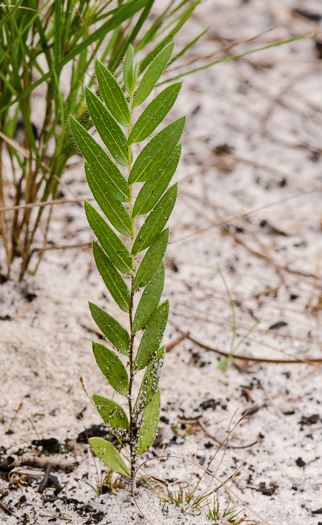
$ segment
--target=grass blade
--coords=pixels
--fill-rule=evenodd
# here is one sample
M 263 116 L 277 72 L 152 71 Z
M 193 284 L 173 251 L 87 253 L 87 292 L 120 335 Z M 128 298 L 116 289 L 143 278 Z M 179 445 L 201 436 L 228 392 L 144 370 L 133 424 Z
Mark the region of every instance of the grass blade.
M 208 68 L 218 64 L 241 58 L 248 55 L 263 51 L 283 45 L 287 44 L 304 39 L 308 38 L 312 38 L 315 34 L 309 34 L 279 42 L 272 44 L 267 45 L 260 48 L 253 49 L 242 53 L 231 56 L 225 57 L 196 68 L 190 70 L 176 76 L 170 78 L 158 84 L 161 85 L 165 83 L 172 82 L 181 78 Z
M 179 18 L 178 22 L 173 29 L 171 29 L 161 42 L 150 52 L 140 64 L 140 72 L 144 71 L 149 65 L 154 58 L 173 38 L 180 30 L 190 17 L 194 10 L 201 0 L 197 0 L 183 12 Z
M 19 8 L 23 1 L 24 0 L 19 0 L 15 6 L 0 20 L 0 28 L 8 22 L 8 21 L 15 13 Z

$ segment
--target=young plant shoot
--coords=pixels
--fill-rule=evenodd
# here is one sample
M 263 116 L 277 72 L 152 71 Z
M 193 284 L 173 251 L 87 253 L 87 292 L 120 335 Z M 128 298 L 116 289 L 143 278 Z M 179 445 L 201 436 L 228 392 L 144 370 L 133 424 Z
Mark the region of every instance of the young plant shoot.
M 185 117 L 180 118 L 164 127 L 149 140 L 134 160 L 132 150 L 133 145 L 147 139 L 163 121 L 175 102 L 182 84 L 176 83 L 165 88 L 147 105 L 139 117 L 135 119 L 136 108 L 142 105 L 151 93 L 170 60 L 174 45 L 170 42 L 153 60 L 138 83 L 139 64 L 134 64 L 133 47 L 129 47 L 124 60 L 123 75 L 126 97 L 117 79 L 100 61 L 96 62 L 96 76 L 101 97 L 86 89 L 86 101 L 92 121 L 109 154 L 101 146 L 76 120 L 71 117 L 71 127 L 76 142 L 85 159 L 86 178 L 93 195 L 105 218 L 89 202 L 84 203 L 88 221 L 98 241 L 93 243 L 93 253 L 98 270 L 110 294 L 120 309 L 128 314 L 128 328 L 123 327 L 118 320 L 94 304 L 89 304 L 92 317 L 113 349 L 93 342 L 93 350 L 97 364 L 113 389 L 127 400 L 127 412 L 116 401 L 94 394 L 94 401 L 99 413 L 119 442 L 119 447 L 114 447 L 111 442 L 93 437 L 89 441 L 93 450 L 109 469 L 134 479 L 136 458 L 150 447 L 156 434 L 159 419 L 160 397 L 158 385 L 165 349 L 161 344 L 169 313 L 169 304 L 167 300 L 160 304 L 165 273 L 163 260 L 169 237 L 169 230 L 165 227 L 176 201 L 178 185 L 171 182 L 179 161 L 181 150 L 179 143 L 185 124 Z M 136 399 L 132 390 L 138 373 L 141 369 L 145 371 Z M 140 229 L 136 223 L 141 215 L 146 216 L 144 221 L 140 219 Z M 129 449 L 129 458 L 126 450 L 120 455 L 122 447 Z M 128 457 L 130 466 L 123 460 Z M 119 354 L 125 356 L 122 361 Z

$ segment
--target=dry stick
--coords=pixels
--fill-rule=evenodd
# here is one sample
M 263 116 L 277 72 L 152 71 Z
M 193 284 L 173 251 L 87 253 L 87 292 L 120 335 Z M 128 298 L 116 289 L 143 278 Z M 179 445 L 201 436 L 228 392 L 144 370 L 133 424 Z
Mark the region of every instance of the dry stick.
M 52 467 L 51 464 L 47 464 L 44 476 L 40 483 L 38 488 L 38 492 L 41 494 L 43 494 L 44 490 L 45 490 L 48 483 L 51 470 Z
M 232 359 L 237 359 L 245 361 L 250 361 L 263 363 L 280 364 L 305 364 L 322 363 L 322 358 L 305 358 L 307 359 L 299 358 L 294 358 L 293 360 L 281 359 L 270 359 L 260 358 L 248 356 L 238 355 L 234 355 Z M 227 358 L 229 355 L 229 353 L 221 351 L 218 349 L 209 346 L 199 341 L 188 335 L 187 338 L 192 342 L 205 350 L 210 351 Z
M 13 467 L 18 467 L 24 465 L 37 468 L 46 468 L 49 464 L 53 468 L 57 468 L 68 471 L 73 469 L 77 464 L 77 462 L 59 458 L 51 457 L 43 457 L 27 455 L 18 456 L 14 455 L 11 455 L 6 458 L 6 462 L 8 466 Z
M 220 441 L 208 432 L 207 430 L 201 422 L 199 418 L 197 421 L 198 424 L 205 434 L 205 435 L 214 441 L 219 444 L 223 443 Z M 254 441 L 254 442 L 247 445 L 242 446 L 238 446 L 228 445 L 225 447 L 228 449 L 244 449 L 249 448 L 255 445 L 259 441 Z M 249 411 L 248 411 L 246 415 L 249 415 Z
M 189 332 L 186 332 L 182 334 L 177 338 L 173 341 L 166 345 L 166 352 L 170 351 L 171 350 L 181 342 L 186 339 L 189 335 Z
M 53 519 L 53 518 L 66 521 L 72 521 L 73 519 L 72 517 L 64 516 L 65 517 L 61 516 L 52 514 L 39 514 L 39 517 L 45 517 Z
M 55 199 L 48 201 L 39 201 L 32 203 L 25 204 L 21 205 L 17 205 L 5 207 L 0 207 L 0 212 L 4 211 L 8 211 L 15 210 L 31 208 L 35 207 L 39 207 L 50 206 L 58 204 L 77 204 L 82 203 L 86 200 L 90 201 L 95 199 L 91 197 L 88 198 L 68 199 Z
M 8 515 L 12 515 L 13 514 L 4 504 L 0 499 L 0 509 L 3 510 L 4 513 Z

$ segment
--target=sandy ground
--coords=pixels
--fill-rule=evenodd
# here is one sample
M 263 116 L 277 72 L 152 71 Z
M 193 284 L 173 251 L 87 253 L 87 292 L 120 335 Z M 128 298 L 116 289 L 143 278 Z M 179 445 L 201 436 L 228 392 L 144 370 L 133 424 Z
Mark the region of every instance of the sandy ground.
M 210 491 L 239 471 L 218 493 L 222 512 L 228 494 L 252 523 L 268 523 L 272 525 L 322 525 L 322 455 L 321 364 L 306 361 L 321 358 L 322 262 L 321 153 L 322 128 L 321 63 L 313 38 L 218 65 L 187 78 L 172 117 L 188 116 L 184 140 L 183 157 L 178 171 L 179 199 L 170 222 L 171 240 L 167 254 L 165 297 L 171 300 L 171 315 L 165 338 L 167 344 L 188 331 L 194 340 L 225 353 L 230 351 L 232 335 L 232 313 L 218 266 L 226 279 L 236 308 L 236 344 L 257 323 L 236 354 L 271 360 L 291 360 L 291 364 L 233 360 L 225 374 L 218 369 L 219 354 L 201 347 L 187 338 L 168 352 L 160 384 L 162 399 L 160 430 L 156 446 L 143 457 L 152 461 L 145 465 L 144 472 L 166 482 L 173 493 L 194 483 L 211 460 Z M 0 523 L 39 524 L 71 522 L 79 525 L 97 523 L 119 525 L 145 523 L 142 514 L 154 525 L 224 523 L 221 519 L 208 520 L 200 509 L 191 515 L 159 499 L 150 488 L 139 487 L 136 492 L 137 508 L 128 491 L 120 489 L 98 496 L 94 492 L 105 469 L 89 454 L 87 445 L 79 442 L 79 434 L 101 420 L 80 385 L 80 376 L 90 397 L 95 392 L 108 397 L 113 394 L 97 367 L 91 351 L 91 340 L 99 340 L 88 310 L 88 300 L 117 313 L 96 271 L 89 246 L 91 235 L 81 205 L 56 206 L 49 238 L 52 247 L 85 243 L 84 247 L 47 251 L 35 277 L 28 276 L 23 283 L 7 282 L 0 287 L 1 380 L 0 387 L 1 454 L 5 455 L 33 450 L 32 440 L 56 437 L 63 453 L 79 462 L 73 473 L 53 472 L 62 488 L 57 498 L 49 487 L 42 496 L 37 491 L 44 470 L 32 479 L 12 478 L 9 486 L 5 471 L 0 485 L 2 502 L 14 513 L 7 517 L 0 508 Z M 185 62 L 211 54 L 212 60 L 285 39 L 321 30 L 322 10 L 320 1 L 278 1 L 204 1 L 189 24 L 189 37 L 211 23 L 211 29 Z M 89 196 L 82 168 L 68 170 L 62 179 L 75 195 Z M 178 47 L 188 40 L 184 30 L 177 42 Z M 217 448 L 231 430 L 227 447 Z M 249 416 L 236 425 L 246 409 L 251 409 Z M 317 15 L 309 19 L 293 9 Z M 163 462 L 158 455 L 176 456 Z M 166 490 L 154 480 L 155 488 Z

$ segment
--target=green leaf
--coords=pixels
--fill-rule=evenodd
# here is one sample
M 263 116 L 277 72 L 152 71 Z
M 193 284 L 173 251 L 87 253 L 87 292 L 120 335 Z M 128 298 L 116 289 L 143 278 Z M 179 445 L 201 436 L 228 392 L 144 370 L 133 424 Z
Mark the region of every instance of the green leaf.
M 163 120 L 174 104 L 181 88 L 182 83 L 176 83 L 163 90 L 147 107 L 140 116 L 138 120 L 136 121 L 128 139 L 128 144 L 131 144 L 135 142 L 139 142 L 147 138 Z
M 122 202 L 129 200 L 129 187 L 128 183 L 119 170 L 111 160 L 106 152 L 102 148 L 86 130 L 71 116 L 70 118 L 71 128 L 76 142 L 81 152 L 95 174 L 98 174 L 105 179 L 109 186 L 109 190 L 113 198 Z
M 131 236 L 131 219 L 128 212 L 122 203 L 111 196 L 111 184 L 109 180 L 103 172 L 99 171 L 94 172 L 86 161 L 85 164 L 85 169 L 87 182 L 96 201 L 107 218 L 117 231 L 126 236 Z
M 0 21 L 0 28 L 8 22 L 8 21 L 15 13 L 19 8 L 23 1 L 24 0 L 19 0 L 15 6 L 9 11 L 8 12 Z
M 109 469 L 122 475 L 130 477 L 130 471 L 127 466 L 124 462 L 120 454 L 112 444 L 112 443 L 101 438 L 90 438 L 89 443 L 91 447 L 97 456 Z
M 128 333 L 124 327 L 115 319 L 103 310 L 93 303 L 89 302 L 89 307 L 93 318 L 97 325 L 104 335 L 120 353 L 128 356 L 129 354 L 130 337 Z
M 181 151 L 181 145 L 179 144 L 174 151 L 167 163 L 159 169 L 155 176 L 151 177 L 142 187 L 136 199 L 132 213 L 132 218 L 148 213 L 153 208 L 160 198 L 168 186 L 175 172 L 180 159 Z
M 128 126 L 130 121 L 130 112 L 122 90 L 117 81 L 109 70 L 98 59 L 95 64 L 95 68 L 97 79 L 102 97 L 108 109 L 117 121 L 124 126 Z
M 118 163 L 124 166 L 128 166 L 128 151 L 127 140 L 123 132 L 120 127 L 101 101 L 93 92 L 86 88 L 86 100 L 89 112 L 93 122 L 101 138 L 111 154 Z
M 140 265 L 135 277 L 132 287 L 133 292 L 135 292 L 140 288 L 146 285 L 153 277 L 155 273 L 159 267 L 165 253 L 167 247 L 169 236 L 169 229 L 165 229 L 153 242 L 148 250 L 145 255 Z
M 148 365 L 143 379 L 140 388 L 135 405 L 134 410 L 134 414 L 139 414 L 148 406 L 158 389 L 158 385 L 165 352 L 165 348 L 164 346 L 159 349 L 155 358 Z
M 165 273 L 164 265 L 165 264 L 161 263 L 158 269 L 153 278 L 150 282 L 146 287 L 142 294 L 140 301 L 136 310 L 132 328 L 132 336 L 139 330 L 145 327 L 150 318 L 155 310 L 158 306 L 162 293 L 164 285 L 164 281 Z
M 93 399 L 98 411 L 102 418 L 105 423 L 110 425 L 112 428 L 116 428 L 129 429 L 129 422 L 126 414 L 123 408 L 118 404 L 114 401 L 98 395 L 94 394 Z
M 167 65 L 171 56 L 174 47 L 174 43 L 170 43 L 156 56 L 147 69 L 143 77 L 135 94 L 133 104 L 133 108 L 139 106 L 149 95 L 156 84 Z
M 170 187 L 151 212 L 144 223 L 137 235 L 132 250 L 132 255 L 134 255 L 148 247 L 161 231 L 167 222 L 175 204 L 177 196 L 177 184 L 175 184 L 171 187 Z
M 168 125 L 155 136 L 151 140 L 143 149 L 137 158 L 134 164 L 129 177 L 129 184 L 132 184 L 136 182 L 145 182 L 155 174 L 159 168 L 165 164 L 169 159 L 182 135 L 185 123 L 185 117 L 183 117 Z
M 93 242 L 93 252 L 96 264 L 99 271 L 103 279 L 106 286 L 114 299 L 118 305 L 123 311 L 128 312 L 130 304 L 130 293 L 128 288 L 126 284 L 118 272 L 110 259 L 106 255 L 100 246 Z
M 129 381 L 127 372 L 123 364 L 116 354 L 101 344 L 93 342 L 93 349 L 94 355 L 98 365 L 102 372 L 116 392 L 117 392 L 124 396 L 127 396 L 129 391 Z
M 169 312 L 169 301 L 167 300 L 158 307 L 150 319 L 147 325 L 139 346 L 134 363 L 134 370 L 140 370 L 144 368 L 154 356 L 161 343 L 163 334 L 167 323 Z
M 160 397 L 160 393 L 159 389 L 158 389 L 148 406 L 143 410 L 142 421 L 140 425 L 137 440 L 136 453 L 137 455 L 141 454 L 147 450 L 152 444 L 155 438 L 157 431 L 159 419 L 160 406 L 161 404 Z
M 135 82 L 133 82 L 134 78 L 134 63 L 133 65 L 134 57 L 134 53 L 132 45 L 130 44 L 127 49 L 127 50 L 124 61 L 123 70 L 123 74 L 124 84 L 127 91 L 130 96 L 132 96 L 135 86 Z
M 126 275 L 130 274 L 132 267 L 132 257 L 126 246 L 122 242 L 117 235 L 95 209 L 95 208 L 86 201 L 85 204 L 85 213 L 90 226 L 95 234 L 105 252 L 117 268 Z

